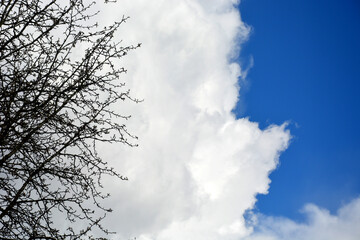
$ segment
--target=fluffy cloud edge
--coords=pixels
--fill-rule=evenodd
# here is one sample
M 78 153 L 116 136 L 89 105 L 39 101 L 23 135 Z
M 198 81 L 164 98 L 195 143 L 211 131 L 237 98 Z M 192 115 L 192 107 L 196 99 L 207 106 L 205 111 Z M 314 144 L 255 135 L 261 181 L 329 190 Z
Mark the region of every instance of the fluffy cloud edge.
M 255 231 L 243 240 L 286 240 L 290 239 L 295 240 L 306 240 L 310 239 L 323 240 L 337 240 L 341 239 L 348 240 L 358 240 L 360 236 L 360 197 L 357 197 L 348 203 L 342 206 L 333 215 L 326 209 L 320 207 L 314 204 L 306 204 L 301 211 L 305 216 L 305 221 L 299 222 L 283 217 L 268 216 L 260 214 L 253 215 L 251 225 L 254 226 Z
M 117 106 L 135 117 L 127 124 L 130 131 L 134 129 L 139 138 L 139 147 L 135 149 L 116 148 L 105 146 L 101 149 L 101 154 L 131 179 L 127 184 L 107 181 L 112 198 L 109 203 L 115 211 L 106 221 L 119 234 L 113 239 L 127 239 L 135 236 L 139 239 L 193 239 L 200 240 L 237 239 L 251 234 L 251 229 L 246 226 L 243 215 L 245 211 L 254 207 L 257 193 L 267 193 L 270 181 L 269 173 L 275 169 L 281 152 L 287 148 L 291 137 L 285 124 L 278 126 L 272 125 L 265 129 L 260 129 L 258 124 L 246 118 L 237 119 L 232 112 L 238 100 L 239 92 L 239 80 L 244 73 L 239 64 L 233 62 L 234 52 L 240 50 L 240 44 L 248 38 L 250 30 L 243 22 L 233 0 L 216 1 L 178 0 L 160 0 L 155 3 L 142 0 L 123 0 L 121 9 L 132 17 L 119 33 L 126 38 L 126 42 L 143 41 L 142 48 L 130 54 L 124 63 L 128 71 L 126 78 L 127 85 L 137 97 L 146 99 L 143 103 L 136 105 L 122 105 Z M 111 18 L 121 13 L 115 8 L 107 8 L 101 17 L 106 21 L 111 22 Z

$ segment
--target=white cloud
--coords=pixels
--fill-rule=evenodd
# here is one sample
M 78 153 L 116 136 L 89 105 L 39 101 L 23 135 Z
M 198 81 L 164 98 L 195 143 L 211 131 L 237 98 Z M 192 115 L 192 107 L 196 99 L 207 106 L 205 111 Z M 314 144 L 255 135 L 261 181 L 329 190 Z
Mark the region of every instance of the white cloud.
M 100 153 L 121 173 L 130 178 L 128 182 L 115 182 L 106 178 L 105 187 L 112 195 L 106 204 L 115 210 L 108 218 L 106 224 L 119 233 L 113 238 L 126 239 L 135 237 L 140 240 L 230 240 L 234 239 L 257 240 L 358 239 L 360 220 L 360 198 L 341 208 L 335 216 L 315 205 L 308 205 L 304 210 L 308 217 L 307 223 L 297 223 L 289 219 L 263 216 L 254 216 L 257 221 L 253 226 L 245 222 L 244 213 L 254 207 L 257 193 L 267 194 L 270 182 L 269 173 L 277 167 L 279 154 L 287 148 L 291 136 L 285 124 L 278 126 L 272 125 L 262 131 L 256 123 L 246 118 L 236 119 L 231 110 L 237 105 L 239 90 L 238 80 L 246 77 L 247 70 L 232 62 L 232 58 L 237 56 L 242 42 L 248 38 L 250 30 L 242 21 L 234 0 L 124 0 L 102 7 L 101 23 L 105 25 L 124 15 L 130 15 L 131 19 L 120 30 L 118 37 L 124 40 L 124 44 L 144 43 L 141 48 L 131 53 L 120 63 L 128 69 L 126 81 L 134 96 L 146 100 L 140 104 L 119 104 L 118 108 L 120 112 L 134 116 L 127 124 L 130 131 L 139 137 L 139 148 L 130 148 L 126 146 L 102 146 Z
M 244 240 L 286 240 L 290 239 L 295 240 L 306 240 L 310 239 L 323 240 L 358 240 L 360 237 L 360 198 L 357 198 L 340 208 L 335 215 L 330 214 L 328 210 L 322 209 L 315 205 L 311 204 L 306 205 L 303 211 L 306 215 L 307 221 L 303 223 L 298 223 L 286 218 L 278 218 L 274 217 L 260 216 L 257 225 L 259 229 L 253 234 Z
M 247 40 L 250 29 L 242 22 L 234 0 L 123 0 L 118 2 L 118 7 L 111 5 L 102 8 L 101 21 L 105 24 L 122 15 L 130 15 L 131 19 L 120 30 L 119 37 L 124 39 L 124 44 L 142 42 L 143 46 L 128 56 L 122 64 L 129 70 L 126 81 L 134 96 L 146 100 L 140 104 L 118 105 L 119 111 L 135 116 L 127 124 L 130 131 L 139 137 L 139 148 L 131 148 L 124 146 L 103 146 L 100 153 L 123 174 L 129 177 L 129 182 L 113 182 L 108 178 L 105 185 L 112 195 L 108 203 L 114 210 L 105 223 L 118 233 L 115 239 L 127 239 L 135 237 L 140 240 L 240 240 L 303 240 L 314 239 L 319 240 L 360 239 L 360 198 L 341 208 L 335 216 L 314 205 L 307 205 L 304 210 L 309 219 L 304 223 L 298 223 L 289 219 L 263 216 L 254 216 L 256 220 L 254 225 L 245 222 L 243 215 L 248 210 L 254 208 L 257 193 L 267 194 L 270 182 L 269 173 L 276 168 L 280 152 L 287 148 L 290 137 L 285 125 L 277 126 L 273 125 L 264 130 L 247 118 L 237 119 L 231 112 L 237 103 L 239 90 L 238 79 L 246 77 L 246 71 L 237 64 L 231 62 L 231 58 L 237 55 L 242 41 Z
M 139 148 L 131 148 L 124 146 L 104 146 L 101 150 L 102 155 L 123 174 L 130 178 L 129 182 L 114 182 L 107 180 L 104 184 L 113 195 L 108 203 L 115 210 L 107 219 L 107 224 L 118 233 L 117 237 L 122 240 L 134 237 L 141 240 L 190 239 L 200 240 L 235 239 L 249 235 L 253 229 L 245 225 L 244 212 L 253 207 L 258 193 L 267 193 L 270 181 L 268 175 L 276 167 L 280 152 L 286 149 L 290 136 L 285 125 L 277 126 L 273 125 L 264 130 L 259 129 L 258 123 L 250 122 L 248 118 L 236 119 L 231 111 L 237 103 L 239 89 L 238 80 L 243 73 L 239 65 L 231 62 L 231 58 L 236 56 L 240 42 L 247 39 L 250 29 L 242 22 L 238 10 L 232 5 L 237 1 L 227 0 L 198 1 L 194 0 L 122 0 L 117 3 L 118 8 L 111 5 L 103 8 L 101 19 L 104 23 L 109 22 L 117 16 L 130 15 L 131 19 L 120 30 L 119 37 L 124 39 L 124 44 L 142 42 L 142 47 L 128 55 L 122 64 L 128 69 L 126 81 L 134 96 L 146 100 L 140 104 L 118 105 L 119 110 L 134 116 L 127 124 L 130 131 L 139 137 Z

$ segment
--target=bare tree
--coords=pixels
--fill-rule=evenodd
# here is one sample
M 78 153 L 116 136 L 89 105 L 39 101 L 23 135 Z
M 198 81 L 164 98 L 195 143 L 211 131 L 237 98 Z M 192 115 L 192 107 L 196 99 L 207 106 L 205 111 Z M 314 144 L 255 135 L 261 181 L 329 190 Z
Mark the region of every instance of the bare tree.
M 123 47 L 113 39 L 115 31 L 126 21 L 124 17 L 110 26 L 101 29 L 95 24 L 88 23 L 97 13 L 91 13 L 93 3 L 86 4 L 81 0 L 47 0 L 1 0 L 0 15 L 0 187 L 0 239 L 84 239 L 95 238 L 94 231 L 102 232 L 102 236 L 110 232 L 99 223 L 111 209 L 104 208 L 100 201 L 109 196 L 101 192 L 101 178 L 105 175 L 110 175 L 122 180 L 127 180 L 106 164 L 96 151 L 96 147 L 99 142 L 112 143 L 122 143 L 133 146 L 129 139 L 136 138 L 129 134 L 124 124 L 129 117 L 112 110 L 114 103 L 128 99 L 137 102 L 138 100 L 130 98 L 129 91 L 124 88 L 124 83 L 119 80 L 119 75 L 127 71 L 118 66 L 119 60 L 131 50 L 136 48 L 140 45 Z M 74 57 L 74 51 L 84 48 L 83 56 L 79 58 Z M 59 218 L 61 223 L 67 223 L 65 227 L 59 225 Z

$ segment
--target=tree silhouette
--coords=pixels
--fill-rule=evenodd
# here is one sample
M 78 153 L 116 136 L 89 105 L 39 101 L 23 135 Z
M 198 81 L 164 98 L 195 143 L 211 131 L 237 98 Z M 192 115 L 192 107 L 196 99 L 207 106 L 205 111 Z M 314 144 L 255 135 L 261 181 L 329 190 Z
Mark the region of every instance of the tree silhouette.
M 99 223 L 110 210 L 101 205 L 101 200 L 109 196 L 101 192 L 101 178 L 105 175 L 110 175 L 122 180 L 127 180 L 106 164 L 96 151 L 96 147 L 99 142 L 112 143 L 123 143 L 134 147 L 129 139 L 136 138 L 127 131 L 125 123 L 129 116 L 125 116 L 113 110 L 113 104 L 127 99 L 137 102 L 137 98 L 133 100 L 118 77 L 127 70 L 118 66 L 121 58 L 140 45 L 122 47 L 119 42 L 114 41 L 114 33 L 127 18 L 123 17 L 120 21 L 101 29 L 95 24 L 89 23 L 98 12 L 91 13 L 94 2 L 86 5 L 82 0 L 55 1 L 27 0 L 1 0 L 0 15 L 0 194 L 0 239 L 84 239 L 95 238 L 93 232 L 100 232 L 102 236 L 110 232 Z M 83 48 L 81 57 L 74 56 Z

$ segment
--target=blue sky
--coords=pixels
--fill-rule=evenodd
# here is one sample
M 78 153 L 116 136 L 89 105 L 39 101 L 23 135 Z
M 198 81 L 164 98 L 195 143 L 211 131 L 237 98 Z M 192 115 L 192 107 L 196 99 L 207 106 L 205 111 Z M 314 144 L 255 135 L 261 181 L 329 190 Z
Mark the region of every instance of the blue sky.
M 272 181 L 269 194 L 258 196 L 257 210 L 268 215 L 280 215 L 300 220 L 303 216 L 299 211 L 305 203 L 311 202 L 328 209 L 333 213 L 341 206 L 360 195 L 360 76 L 360 2 L 353 0 L 340 1 L 336 0 L 278 0 L 274 1 L 264 0 L 243 0 L 239 7 L 243 21 L 252 27 L 250 38 L 243 46 L 239 61 L 245 66 L 253 56 L 254 66 L 250 69 L 247 79 L 247 87 L 243 87 L 240 92 L 242 102 L 235 111 L 239 117 L 249 116 L 252 121 L 260 122 L 261 128 L 273 123 L 280 124 L 284 121 L 290 121 L 289 128 L 293 137 L 289 148 L 280 156 L 280 167 L 270 175 Z

